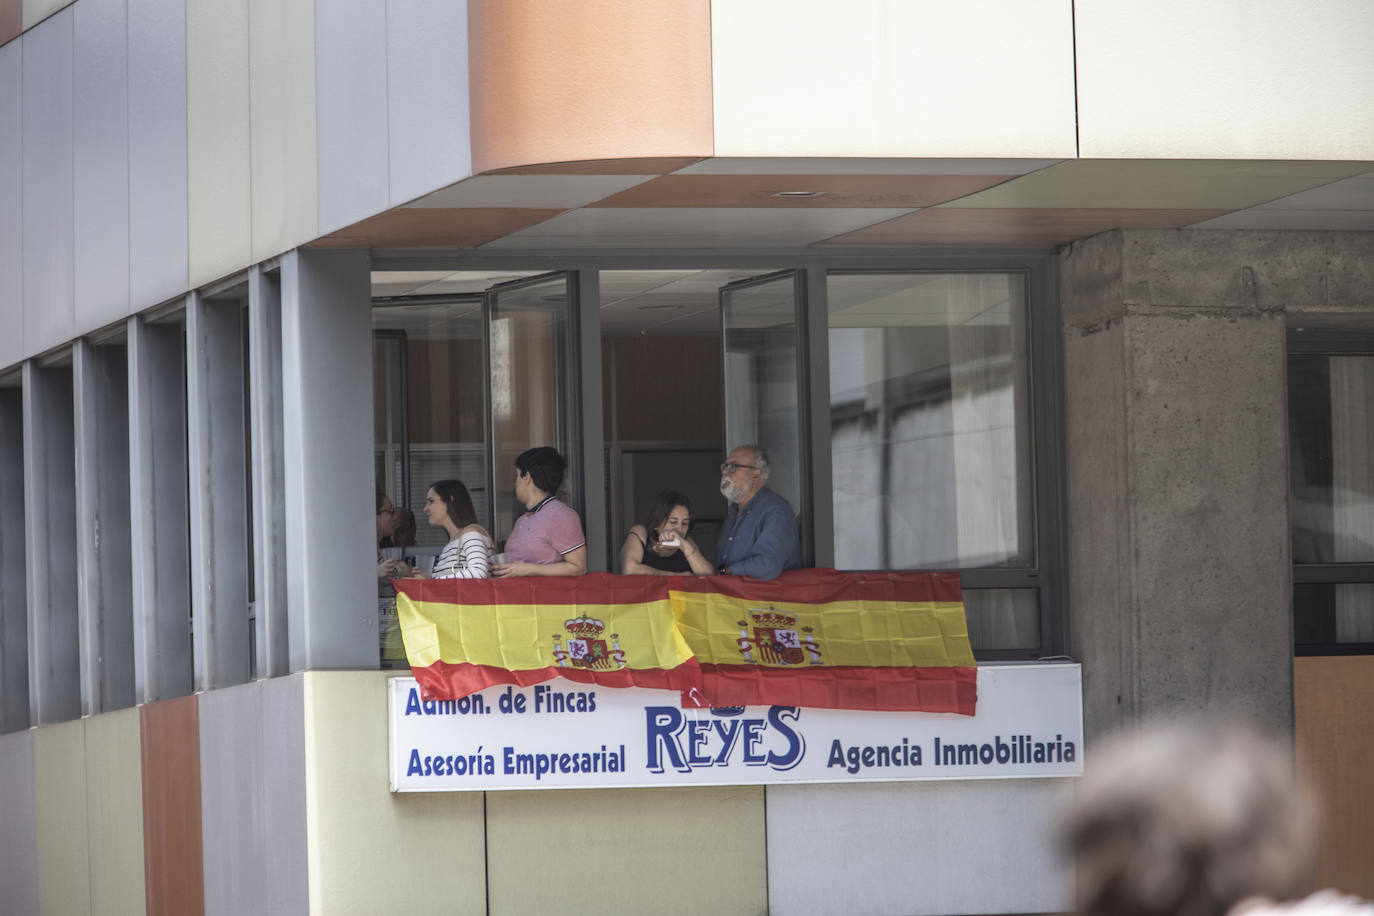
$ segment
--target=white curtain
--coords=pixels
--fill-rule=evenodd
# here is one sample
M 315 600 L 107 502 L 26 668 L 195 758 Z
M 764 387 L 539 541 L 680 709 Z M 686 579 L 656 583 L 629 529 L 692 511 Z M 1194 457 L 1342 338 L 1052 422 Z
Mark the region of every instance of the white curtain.
M 1374 424 L 1371 419 L 1374 402 L 1374 357 L 1333 357 L 1330 361 L 1333 479 L 1333 558 L 1335 562 L 1369 562 L 1374 559 Z M 1374 587 L 1363 585 L 1346 585 L 1335 588 L 1337 638 L 1339 642 L 1374 642 Z

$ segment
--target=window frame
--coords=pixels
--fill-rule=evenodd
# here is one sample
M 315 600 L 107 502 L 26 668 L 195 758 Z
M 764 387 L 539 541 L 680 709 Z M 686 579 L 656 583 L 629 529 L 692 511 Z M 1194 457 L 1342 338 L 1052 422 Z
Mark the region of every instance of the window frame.
M 1296 639 L 1296 609 L 1293 593 L 1299 585 L 1374 584 L 1374 562 L 1301 563 L 1291 559 L 1290 611 L 1294 618 L 1294 635 L 1293 646 L 1295 656 L 1374 655 L 1374 642 L 1330 643 L 1298 643 Z M 1374 356 L 1374 328 L 1324 327 L 1289 325 L 1286 336 L 1285 371 L 1285 421 L 1288 417 L 1288 362 L 1295 356 Z M 1292 526 L 1290 517 L 1289 536 L 1291 546 Z M 1290 477 L 1289 499 L 1291 504 L 1292 493 Z
M 372 252 L 371 271 L 508 269 L 576 273 L 581 279 L 570 319 L 576 332 L 568 381 L 581 380 L 580 390 L 570 392 L 580 434 L 573 439 L 579 454 L 603 453 L 604 442 L 587 442 L 603 428 L 600 388 L 591 389 L 589 379 L 600 370 L 599 299 L 586 293 L 596 285 L 600 271 L 675 269 L 754 271 L 760 275 L 792 270 L 799 274 L 798 347 L 802 442 L 806 490 L 812 494 L 832 489 L 830 442 L 827 277 L 830 272 L 1023 273 L 1026 285 L 1031 474 L 1035 517 L 1035 565 L 1012 569 L 959 569 L 965 590 L 1027 588 L 1038 591 L 1040 640 L 1037 649 L 976 650 L 979 661 L 1027 661 L 1066 657 L 1068 600 L 1062 328 L 1058 292 L 1058 258 L 1052 250 L 1016 248 L 1000 249 L 947 248 L 943 249 L 859 249 L 835 251 L 776 249 L 666 251 L 650 249 L 621 250 L 483 251 L 429 257 L 420 254 Z M 830 501 L 810 498 L 810 542 L 816 566 L 833 566 L 833 521 Z M 591 483 L 603 484 L 605 467 L 587 464 L 579 470 L 588 500 L 593 494 Z M 587 526 L 589 558 L 605 554 L 606 544 L 593 542 L 593 527 Z

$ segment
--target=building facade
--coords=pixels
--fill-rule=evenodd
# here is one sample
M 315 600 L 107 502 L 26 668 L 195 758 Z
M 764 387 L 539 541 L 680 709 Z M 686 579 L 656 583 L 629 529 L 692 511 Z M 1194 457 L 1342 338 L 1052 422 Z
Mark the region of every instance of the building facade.
M 407 905 L 467 912 L 579 911 L 1033 913 L 1067 909 L 1072 878 L 1056 863 L 1052 832 L 1063 779 L 399 795 L 387 791 L 386 681 L 397 674 L 366 507 L 378 492 L 417 510 L 433 480 L 461 476 L 498 541 L 513 524 L 512 458 L 527 446 L 553 444 L 569 457 L 568 498 L 584 519 L 591 570 L 614 570 L 624 532 L 666 481 L 693 495 L 703 544 L 720 521 L 715 467 L 731 445 L 761 440 L 774 455 L 773 485 L 797 510 L 808 564 L 846 569 L 958 569 L 980 662 L 1081 662 L 1087 739 L 1156 715 L 1221 711 L 1294 739 L 1299 761 L 1328 796 L 1328 881 L 1368 896 L 1374 790 L 1360 765 L 1374 707 L 1374 440 L 1374 11 L 1356 0 L 1311 3 L 818 0 L 0 0 L 0 594 L 0 897 L 7 912 L 374 913 Z

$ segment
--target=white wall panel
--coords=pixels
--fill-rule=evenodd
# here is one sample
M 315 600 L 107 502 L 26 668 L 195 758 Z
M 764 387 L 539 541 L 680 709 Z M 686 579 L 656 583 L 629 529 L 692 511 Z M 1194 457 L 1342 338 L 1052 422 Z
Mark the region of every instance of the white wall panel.
M 24 348 L 28 355 L 57 345 L 74 337 L 73 278 L 73 10 L 65 9 L 23 35 L 22 185 Z
M 468 77 L 467 0 L 389 0 L 387 7 L 387 44 L 389 132 L 389 189 L 391 205 L 401 204 L 471 175 L 471 160 Z
M 9 129 L 0 130 L 0 325 L 8 329 L 0 338 L 0 370 L 16 363 L 26 355 L 23 346 L 22 159 L 22 40 L 13 40 L 0 47 L 0 124 L 9 125 Z
M 128 98 L 130 195 L 129 207 L 130 293 L 133 312 L 183 293 L 188 286 L 188 205 L 186 27 L 185 0 L 128 0 Z
M 136 708 L 85 718 L 87 820 L 90 840 L 90 880 L 93 914 L 146 914 L 141 741 L 140 713 Z
M 126 0 L 84 0 L 75 7 L 74 158 L 75 202 L 75 270 L 74 289 L 76 333 L 85 333 L 126 317 L 129 311 L 129 219 L 127 15 Z
M 388 209 L 387 5 L 385 0 L 316 0 L 316 70 L 317 76 L 319 233 L 324 234 Z
M 255 263 L 314 239 L 318 233 L 316 146 L 315 35 L 313 0 L 249 0 L 251 99 L 252 257 Z
M 838 6 L 829 0 L 716 0 L 711 6 L 715 149 L 716 156 L 1069 157 L 1075 155 L 1072 21 L 1069 3 L 1057 0 L 851 0 Z
M 189 280 L 196 287 L 248 266 L 251 260 L 250 96 L 247 0 L 186 0 L 189 242 Z
M 1122 2 L 1115 0 L 1080 0 L 1075 4 L 1081 156 L 1088 157 L 1177 158 L 1374 159 L 1374 6 L 1364 0 L 1273 0 L 1259 6 L 1242 0 Z
M 1058 865 L 1054 845 L 1055 816 L 1070 782 L 1063 780 L 1014 779 L 854 785 L 774 786 L 767 789 L 767 823 L 770 912 L 780 915 L 823 913 L 966 914 L 1066 912 L 1071 882 Z

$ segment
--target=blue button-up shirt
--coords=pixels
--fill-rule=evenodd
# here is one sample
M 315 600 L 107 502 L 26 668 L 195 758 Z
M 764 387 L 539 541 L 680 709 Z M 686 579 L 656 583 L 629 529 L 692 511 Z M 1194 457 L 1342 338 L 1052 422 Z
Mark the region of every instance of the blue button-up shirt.
M 796 519 L 788 501 L 765 486 L 742 508 L 732 502 L 719 537 L 717 547 L 717 564 L 725 572 L 762 579 L 774 579 L 784 570 L 799 568 L 802 563 L 799 533 Z

